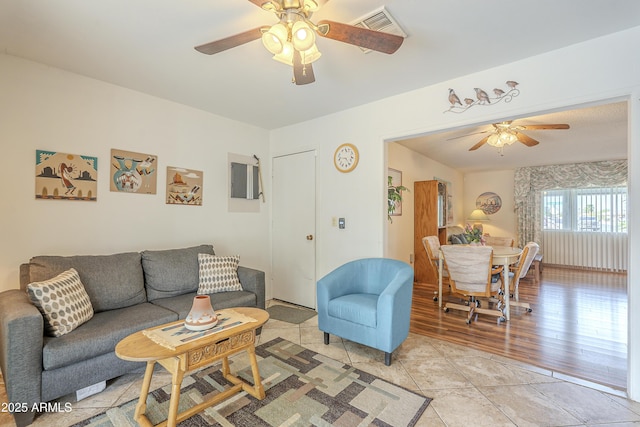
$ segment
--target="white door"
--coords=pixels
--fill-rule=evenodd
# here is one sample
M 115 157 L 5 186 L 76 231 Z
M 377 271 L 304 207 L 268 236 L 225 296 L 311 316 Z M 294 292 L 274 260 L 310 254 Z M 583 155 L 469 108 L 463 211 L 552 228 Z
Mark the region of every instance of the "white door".
M 273 196 L 273 236 L 272 240 L 273 274 L 273 298 L 315 309 L 316 299 L 315 270 L 315 150 L 273 158 L 272 192 Z

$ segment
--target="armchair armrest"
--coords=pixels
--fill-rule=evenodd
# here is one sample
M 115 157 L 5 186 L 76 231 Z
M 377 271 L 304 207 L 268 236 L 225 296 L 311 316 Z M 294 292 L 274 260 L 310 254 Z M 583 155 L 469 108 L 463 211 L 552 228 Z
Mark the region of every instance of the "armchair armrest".
M 265 309 L 266 302 L 265 301 L 265 273 L 262 271 L 242 266 L 238 266 L 238 276 L 243 289 L 246 291 L 252 292 L 256 294 L 258 308 Z
M 412 269 L 401 270 L 392 281 L 380 295 L 378 300 L 377 311 L 378 325 L 380 332 L 380 337 L 393 343 L 391 350 L 395 349 L 408 335 L 410 321 L 410 317 L 406 315 L 406 312 L 411 310 L 414 274 Z
M 28 404 L 30 408 L 41 400 L 42 356 L 44 329 L 43 317 L 40 312 L 29 300 L 25 292 L 20 290 L 10 290 L 0 293 L 0 368 L 3 374 L 9 402 Z M 33 413 L 16 414 L 16 421 L 18 425 L 30 422 L 33 417 Z

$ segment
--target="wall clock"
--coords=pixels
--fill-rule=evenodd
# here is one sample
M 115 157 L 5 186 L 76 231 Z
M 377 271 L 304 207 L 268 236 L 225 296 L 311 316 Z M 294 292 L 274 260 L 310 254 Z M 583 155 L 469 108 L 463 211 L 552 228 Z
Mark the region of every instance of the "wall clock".
M 334 154 L 334 164 L 338 171 L 345 173 L 350 172 L 355 169 L 358 163 L 359 159 L 359 153 L 357 148 L 354 144 L 346 143 L 339 146 L 336 150 Z

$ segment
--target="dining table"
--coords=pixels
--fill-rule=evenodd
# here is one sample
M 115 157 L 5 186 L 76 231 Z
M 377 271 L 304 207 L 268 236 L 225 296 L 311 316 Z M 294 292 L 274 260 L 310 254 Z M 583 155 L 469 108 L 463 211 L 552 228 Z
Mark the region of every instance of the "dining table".
M 506 246 L 493 246 L 493 260 L 494 264 L 503 266 L 504 288 L 504 303 L 505 305 L 503 313 L 506 320 L 510 320 L 510 306 L 509 301 L 510 297 L 509 288 L 510 283 L 509 266 L 515 263 L 517 263 L 523 250 L 521 248 Z M 439 275 L 438 282 L 438 305 L 440 309 L 442 305 L 443 263 L 444 259 L 442 251 L 439 251 L 439 266 L 438 271 Z

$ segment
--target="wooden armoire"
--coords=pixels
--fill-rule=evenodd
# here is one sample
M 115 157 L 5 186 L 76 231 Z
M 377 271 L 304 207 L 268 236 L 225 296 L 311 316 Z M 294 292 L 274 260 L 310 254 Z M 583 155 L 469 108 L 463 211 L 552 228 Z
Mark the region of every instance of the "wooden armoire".
M 445 245 L 446 241 L 446 206 L 447 200 L 446 187 L 445 183 L 435 180 L 427 181 L 415 181 L 414 186 L 414 277 L 415 282 L 438 283 L 438 278 L 434 273 L 422 242 L 422 238 L 426 236 L 438 236 L 440 243 Z

